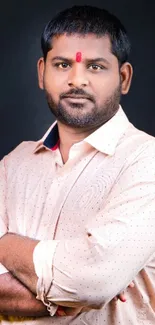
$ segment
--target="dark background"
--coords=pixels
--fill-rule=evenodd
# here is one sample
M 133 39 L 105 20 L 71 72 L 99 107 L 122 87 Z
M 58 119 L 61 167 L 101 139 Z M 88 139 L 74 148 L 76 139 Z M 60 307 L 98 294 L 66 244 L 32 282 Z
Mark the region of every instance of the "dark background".
M 124 97 L 122 102 L 123 107 L 131 122 L 141 129 L 155 136 L 155 113 L 154 106 L 155 84 L 155 7 L 152 0 L 107 0 L 103 1 L 99 0 L 89 1 L 69 1 L 55 0 L 57 1 L 39 0 L 17 0 L 19 1 L 10 0 L 1 2 L 0 13 L 0 118 L 0 159 L 22 141 L 29 140 L 38 140 L 54 120 L 48 108 L 44 97 L 44 93 L 38 88 L 37 79 L 36 63 L 41 54 L 40 45 L 40 36 L 45 25 L 58 11 L 76 4 L 87 4 L 99 6 L 109 10 L 119 18 L 125 26 L 127 30 L 132 43 L 131 62 L 134 68 L 134 76 L 131 89 L 128 95 Z

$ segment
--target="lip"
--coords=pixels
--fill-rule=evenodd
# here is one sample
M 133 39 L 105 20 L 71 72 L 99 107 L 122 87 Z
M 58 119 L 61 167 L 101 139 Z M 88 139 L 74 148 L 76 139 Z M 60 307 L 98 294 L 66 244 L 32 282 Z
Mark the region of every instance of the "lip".
M 64 100 L 69 103 L 74 104 L 83 104 L 84 105 L 88 100 L 88 98 L 84 97 L 64 97 Z
M 66 96 L 63 98 L 72 99 L 87 99 L 88 101 L 88 97 L 78 96 Z

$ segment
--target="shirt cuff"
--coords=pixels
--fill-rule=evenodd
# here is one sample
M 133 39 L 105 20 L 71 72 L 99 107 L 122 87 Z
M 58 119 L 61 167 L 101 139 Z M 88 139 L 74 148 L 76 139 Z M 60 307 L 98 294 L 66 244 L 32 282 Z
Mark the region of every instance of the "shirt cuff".
M 42 301 L 47 307 L 47 309 L 52 317 L 56 313 L 58 306 L 51 302 L 47 301 L 46 297 L 53 282 L 53 268 L 52 270 L 53 260 L 54 254 L 59 241 L 55 240 L 47 240 L 45 241 L 40 241 L 36 246 L 33 253 L 33 261 L 36 274 L 38 278 L 37 286 L 36 290 L 37 294 L 37 299 Z

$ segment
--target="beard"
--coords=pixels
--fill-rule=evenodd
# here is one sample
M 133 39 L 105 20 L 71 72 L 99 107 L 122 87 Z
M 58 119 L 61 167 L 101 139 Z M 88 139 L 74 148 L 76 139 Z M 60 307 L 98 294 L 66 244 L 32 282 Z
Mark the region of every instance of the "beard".
M 45 89 L 45 92 L 48 105 L 52 113 L 56 118 L 57 120 L 66 125 L 70 126 L 74 128 L 85 128 L 99 126 L 104 124 L 114 116 L 118 110 L 121 97 L 121 82 L 117 87 L 110 96 L 106 98 L 101 106 L 98 106 L 96 103 L 95 98 L 89 95 L 82 89 L 72 89 L 67 93 L 62 93 L 59 100 L 58 104 L 56 104 L 51 94 Z M 67 105 L 63 103 L 63 99 L 67 98 L 67 95 L 75 95 L 87 96 L 88 100 L 87 104 L 75 103 L 71 103 Z

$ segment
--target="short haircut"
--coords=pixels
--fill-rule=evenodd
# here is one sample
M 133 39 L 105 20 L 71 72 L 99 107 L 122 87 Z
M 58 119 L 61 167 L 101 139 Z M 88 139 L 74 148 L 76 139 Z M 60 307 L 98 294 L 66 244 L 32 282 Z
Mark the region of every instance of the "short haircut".
M 42 36 L 41 41 L 41 45 L 44 58 L 46 61 L 47 54 L 52 48 L 52 38 L 57 35 L 63 35 L 61 34 L 72 35 L 76 34 L 79 35 L 84 36 L 88 34 L 93 34 L 97 36 L 97 37 L 108 36 L 110 40 L 111 44 L 111 52 L 117 57 L 120 67 L 124 62 L 128 61 L 131 45 L 125 28 L 117 17 L 107 11 L 107 10 L 91 6 L 85 5 L 87 6 L 74 6 L 58 13 L 53 19 L 49 21 L 44 30 Z

